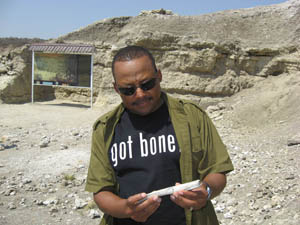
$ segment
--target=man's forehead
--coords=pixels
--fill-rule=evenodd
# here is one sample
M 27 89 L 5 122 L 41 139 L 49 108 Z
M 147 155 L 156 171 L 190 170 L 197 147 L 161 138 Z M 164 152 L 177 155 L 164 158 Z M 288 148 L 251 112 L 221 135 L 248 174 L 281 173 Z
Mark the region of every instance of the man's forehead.
M 116 61 L 115 64 L 114 68 L 115 72 L 121 71 L 124 72 L 127 70 L 133 71 L 144 70 L 154 70 L 151 60 L 146 56 L 142 56 L 144 57 L 141 57 L 126 61 Z
M 123 58 L 115 61 L 115 64 L 122 63 L 127 63 L 131 62 L 140 61 L 148 62 L 152 63 L 150 57 L 146 55 L 142 55 L 137 57 L 131 58 Z

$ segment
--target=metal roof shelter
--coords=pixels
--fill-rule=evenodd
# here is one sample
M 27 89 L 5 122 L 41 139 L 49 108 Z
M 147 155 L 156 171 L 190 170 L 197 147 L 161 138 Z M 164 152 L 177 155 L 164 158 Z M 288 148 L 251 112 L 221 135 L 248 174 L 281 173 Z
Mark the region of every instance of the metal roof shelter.
M 51 43 L 34 43 L 36 44 L 31 44 L 29 48 L 32 52 L 32 104 L 34 101 L 34 85 L 42 85 L 40 84 L 35 84 L 34 75 L 34 71 L 35 71 L 34 67 L 35 61 L 35 52 L 39 53 L 52 54 L 59 54 L 66 55 L 70 54 L 77 55 L 91 55 L 90 76 L 90 87 L 88 87 L 91 91 L 91 106 L 92 108 L 93 98 L 93 54 L 95 51 L 95 47 L 92 45 L 81 44 Z M 46 84 L 47 87 L 48 86 L 57 86 L 54 84 Z M 76 87 L 83 88 L 88 88 L 86 87 L 82 87 L 78 86 Z M 73 86 L 71 87 L 75 87 L 77 86 Z M 63 86 L 66 87 L 68 86 Z
M 90 45 L 78 44 L 55 44 L 43 43 L 40 43 L 36 44 L 32 44 L 29 49 L 29 50 L 37 52 L 52 53 L 72 54 L 93 54 L 95 50 L 94 46 Z

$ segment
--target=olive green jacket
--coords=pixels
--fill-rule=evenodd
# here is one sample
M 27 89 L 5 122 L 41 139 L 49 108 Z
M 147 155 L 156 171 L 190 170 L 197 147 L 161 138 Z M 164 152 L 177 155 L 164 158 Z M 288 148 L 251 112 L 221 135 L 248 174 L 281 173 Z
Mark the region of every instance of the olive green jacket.
M 226 173 L 233 170 L 233 166 L 225 146 L 222 141 L 215 127 L 212 122 L 204 111 L 192 102 L 186 100 L 176 99 L 163 93 L 161 96 L 168 106 L 170 116 L 181 151 L 180 162 L 181 175 L 183 183 L 198 179 L 203 180 L 205 176 L 211 173 Z M 108 157 L 108 151 L 114 132 L 115 127 L 119 120 L 124 108 L 121 103 L 116 109 L 101 116 L 95 123 L 93 129 L 91 155 L 86 186 L 85 190 L 91 192 L 95 193 L 105 188 L 110 187 L 113 192 L 117 194 L 118 190 L 115 174 Z M 219 224 L 212 204 L 209 200 L 207 204 L 203 209 L 191 211 L 185 210 L 187 225 L 214 225 Z M 113 218 L 105 214 L 102 219 L 101 225 L 113 225 Z

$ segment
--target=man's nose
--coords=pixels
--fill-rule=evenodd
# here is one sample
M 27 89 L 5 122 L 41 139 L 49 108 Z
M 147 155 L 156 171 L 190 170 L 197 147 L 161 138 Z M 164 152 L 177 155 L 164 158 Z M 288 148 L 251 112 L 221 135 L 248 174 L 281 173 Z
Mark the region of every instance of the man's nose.
M 136 90 L 136 96 L 137 98 L 141 98 L 145 96 L 145 91 L 143 91 L 139 86 Z

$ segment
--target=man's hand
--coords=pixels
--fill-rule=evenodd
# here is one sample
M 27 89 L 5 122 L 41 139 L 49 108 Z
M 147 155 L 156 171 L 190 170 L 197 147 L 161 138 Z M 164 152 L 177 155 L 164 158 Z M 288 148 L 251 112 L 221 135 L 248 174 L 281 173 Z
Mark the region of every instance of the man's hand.
M 131 196 L 127 199 L 120 198 L 120 197 L 109 191 L 102 191 L 94 194 L 94 200 L 98 206 L 100 210 L 114 217 L 119 218 L 130 218 L 138 222 L 145 222 L 148 218 L 150 216 L 155 212 L 160 205 L 161 200 L 158 196 L 154 196 L 149 198 L 141 203 L 139 202 L 147 196 L 145 193 L 142 193 Z
M 203 183 L 201 186 L 192 190 L 188 191 L 186 190 L 178 191 L 172 194 L 171 197 L 170 197 L 172 201 L 183 208 L 194 209 L 200 209 L 206 205 L 207 199 L 208 194 L 206 190 L 206 187 Z M 177 186 L 180 183 L 176 183 Z
M 129 197 L 127 200 L 127 204 L 128 210 L 127 214 L 131 217 L 130 218 L 138 222 L 145 222 L 148 218 L 150 216 L 155 212 L 160 205 L 161 199 L 160 197 L 154 196 L 146 200 L 141 203 L 138 202 L 147 196 L 146 195 L 145 193 L 141 193 L 143 194 L 139 194 Z
M 221 193 L 226 185 L 226 175 L 221 173 L 211 173 L 213 174 L 209 174 L 205 177 L 201 186 L 190 191 L 182 190 L 183 191 L 178 191 L 172 194 L 170 199 L 178 205 L 184 208 L 197 210 L 202 208 L 206 205 L 208 193 L 206 189 L 206 185 L 205 183 L 209 184 L 210 188 L 212 192 L 210 199 L 211 199 L 215 197 Z

